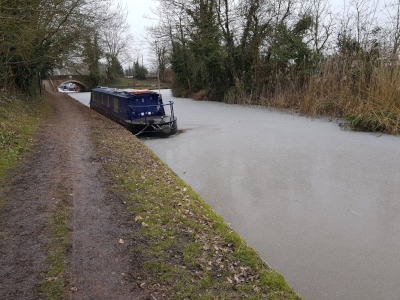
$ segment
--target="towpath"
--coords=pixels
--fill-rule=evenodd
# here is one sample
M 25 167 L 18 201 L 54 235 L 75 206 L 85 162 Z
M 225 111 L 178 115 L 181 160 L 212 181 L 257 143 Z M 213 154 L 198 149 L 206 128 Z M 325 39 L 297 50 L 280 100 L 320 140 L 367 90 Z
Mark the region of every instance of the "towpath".
M 96 126 L 105 126 L 91 110 L 62 93 L 53 92 L 46 81 L 47 98 L 52 108 L 52 112 L 46 122 L 42 125 L 33 150 L 28 154 L 23 165 L 9 179 L 10 189 L 1 195 L 7 204 L 0 217 L 0 299 L 40 299 L 38 288 L 43 276 L 49 235 L 48 224 L 56 205 L 62 198 L 67 199 L 71 210 L 71 220 L 69 226 L 71 233 L 71 246 L 68 253 L 67 271 L 69 279 L 68 293 L 70 299 L 148 299 L 150 296 L 135 284 L 135 258 L 128 254 L 135 241 L 129 239 L 128 229 L 135 230 L 128 217 L 124 217 L 122 202 L 112 191 L 111 185 L 102 169 L 98 155 L 94 150 L 91 139 L 91 127 L 96 121 Z M 119 239 L 124 236 L 124 243 Z

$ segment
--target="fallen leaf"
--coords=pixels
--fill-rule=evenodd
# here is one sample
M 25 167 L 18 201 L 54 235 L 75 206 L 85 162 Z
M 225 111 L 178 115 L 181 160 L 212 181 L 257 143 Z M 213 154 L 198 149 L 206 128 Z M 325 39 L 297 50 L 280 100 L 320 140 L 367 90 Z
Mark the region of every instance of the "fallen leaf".
M 236 283 L 239 283 L 240 281 L 239 276 L 238 278 L 237 274 L 234 274 L 234 279 Z
M 55 281 L 59 278 L 57 277 L 49 277 L 44 279 L 47 281 Z
M 258 293 L 261 291 L 260 287 L 259 287 L 255 285 L 254 284 L 253 289 L 254 291 Z
M 144 218 L 139 215 L 135 217 L 135 222 L 137 222 L 141 220 L 144 220 L 142 219 Z

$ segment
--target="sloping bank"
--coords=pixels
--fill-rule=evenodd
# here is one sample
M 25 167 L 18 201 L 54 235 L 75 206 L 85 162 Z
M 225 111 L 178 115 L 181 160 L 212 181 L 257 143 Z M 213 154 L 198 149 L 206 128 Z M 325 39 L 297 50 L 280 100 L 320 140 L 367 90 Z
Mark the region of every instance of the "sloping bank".
M 102 162 L 113 181 L 115 190 L 119 193 L 132 217 L 141 226 L 140 231 L 132 232 L 137 243 L 132 252 L 141 261 L 139 281 L 139 285 L 161 298 L 174 299 L 301 299 L 284 280 L 284 278 L 261 261 L 255 250 L 246 245 L 245 241 L 226 224 L 221 216 L 217 215 L 193 190 L 154 155 L 140 140 L 118 125 L 98 116 L 99 121 L 93 128 L 93 139 L 102 158 Z
M 256 252 L 252 249 L 234 232 L 225 223 L 199 196 L 165 165 L 139 140 L 123 128 L 93 111 L 92 115 L 92 136 L 104 166 L 113 181 L 113 188 L 126 205 L 126 210 L 138 224 L 140 230 L 128 230 L 135 240 L 131 253 L 141 265 L 133 267 L 140 273 L 136 279 L 140 287 L 147 290 L 158 299 L 302 299 L 286 283 L 282 276 L 266 266 L 258 257 Z M 42 122 L 49 108 L 43 101 L 27 102 L 10 99 L 8 95 L 1 98 L 0 117 L 0 179 L 4 177 L 6 169 L 13 167 L 21 153 L 28 149 L 38 123 Z
M 6 174 L 6 170 L 15 167 L 18 159 L 23 152 L 29 148 L 32 141 L 33 136 L 38 124 L 43 120 L 49 111 L 49 107 L 43 101 L 30 99 L 26 99 L 26 96 L 0 91 L 0 180 L 4 179 Z

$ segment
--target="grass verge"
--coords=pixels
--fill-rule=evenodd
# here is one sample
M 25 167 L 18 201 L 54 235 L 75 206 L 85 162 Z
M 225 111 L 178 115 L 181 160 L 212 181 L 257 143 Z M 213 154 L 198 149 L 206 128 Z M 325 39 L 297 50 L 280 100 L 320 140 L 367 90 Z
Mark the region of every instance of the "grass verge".
M 49 106 L 40 100 L 33 100 L 22 94 L 14 94 L 9 92 L 1 91 L 0 94 L 0 189 L 3 188 L 1 182 L 5 179 L 7 171 L 8 170 L 15 167 L 21 154 L 25 151 L 28 150 L 31 145 L 35 131 L 38 125 L 44 118 L 49 111 Z M 4 204 L 0 202 L 0 206 Z
M 50 231 L 49 235 L 50 239 L 47 245 L 46 268 L 43 272 L 44 279 L 41 282 L 39 291 L 42 296 L 49 300 L 56 300 L 67 299 L 67 293 L 66 288 L 68 281 L 66 271 L 66 266 L 67 252 L 71 245 L 70 238 L 71 234 L 68 226 L 71 214 L 70 204 L 71 200 L 71 197 L 64 188 L 60 187 L 57 199 L 52 199 L 57 202 L 52 218 L 48 227 Z
M 40 122 L 48 111 L 50 109 L 40 100 L 26 99 L 24 95 L 11 95 L 1 91 L 0 96 L 0 178 L 3 178 L 7 169 L 11 168 L 15 163 L 18 157 L 23 151 L 28 149 L 34 132 Z
M 283 277 L 261 261 L 255 250 L 248 246 L 244 240 L 225 223 L 222 217 L 218 215 L 188 186 L 150 151 L 142 142 L 120 127 L 107 125 L 107 130 L 93 129 L 97 149 L 108 172 L 113 177 L 114 187 L 123 197 L 127 208 L 134 216 L 141 229 L 134 234 L 136 240 L 140 242 L 133 252 L 142 262 L 140 269 L 141 286 L 147 288 L 156 298 L 173 299 L 301 299 L 285 281 Z
M 2 92 L 0 95 L 0 183 L 6 176 L 8 170 L 17 166 L 20 157 L 23 152 L 29 150 L 32 144 L 33 137 L 38 126 L 44 119 L 51 109 L 48 103 L 39 99 L 29 99 L 22 95 Z M 69 231 L 67 227 L 70 213 L 68 203 L 68 193 L 61 192 L 58 196 L 58 202 L 52 216 L 51 224 L 49 224 L 50 236 L 50 242 L 48 242 L 47 267 L 43 275 L 44 279 L 40 286 L 40 293 L 47 299 L 66 299 L 66 294 L 65 287 L 66 283 L 65 268 L 65 262 L 66 252 L 69 246 Z M 6 187 L 0 185 L 0 189 Z M 6 204 L 0 202 L 0 206 Z
M 122 77 L 124 78 L 118 78 L 115 83 L 109 84 L 110 87 L 119 88 L 123 88 L 144 89 L 158 89 L 159 85 L 158 84 L 158 80 L 156 79 L 151 79 L 151 78 L 144 80 L 140 80 L 133 78 L 128 78 Z M 160 83 L 160 88 L 162 89 L 166 89 L 170 88 L 170 84 L 163 82 Z

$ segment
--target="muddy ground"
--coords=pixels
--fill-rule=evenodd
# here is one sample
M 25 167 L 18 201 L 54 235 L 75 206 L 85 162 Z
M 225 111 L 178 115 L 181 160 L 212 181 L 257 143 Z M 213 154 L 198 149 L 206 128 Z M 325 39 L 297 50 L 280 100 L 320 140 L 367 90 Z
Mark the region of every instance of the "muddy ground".
M 47 99 L 50 103 L 52 112 L 47 120 L 41 127 L 32 150 L 25 154 L 24 161 L 18 169 L 11 172 L 7 184 L 10 188 L 0 196 L 7 201 L 1 212 L 0 225 L 0 299 L 42 299 L 38 290 L 46 263 L 46 244 L 49 240 L 49 222 L 56 203 L 63 197 L 68 197 L 71 213 L 70 229 L 71 233 L 71 246 L 68 251 L 67 274 L 69 279 L 68 294 L 70 299 L 152 299 L 151 294 L 138 286 L 136 272 L 140 258 L 129 255 L 131 247 L 137 246 L 137 242 L 129 237 L 132 230 L 138 230 L 137 225 L 125 214 L 122 201 L 113 191 L 112 186 L 101 166 L 101 159 L 95 151 L 91 138 L 91 126 L 107 126 L 108 122 L 103 117 L 64 94 L 51 91 L 47 84 Z

